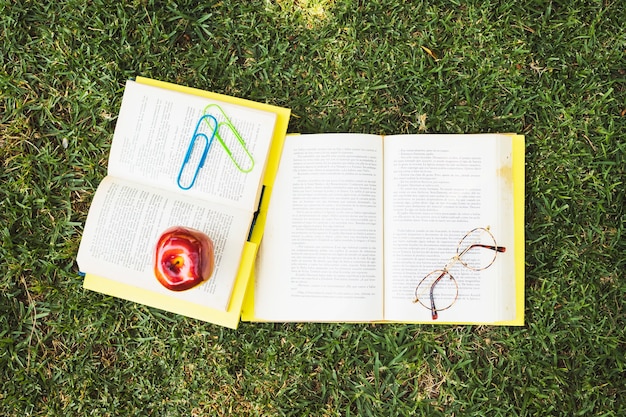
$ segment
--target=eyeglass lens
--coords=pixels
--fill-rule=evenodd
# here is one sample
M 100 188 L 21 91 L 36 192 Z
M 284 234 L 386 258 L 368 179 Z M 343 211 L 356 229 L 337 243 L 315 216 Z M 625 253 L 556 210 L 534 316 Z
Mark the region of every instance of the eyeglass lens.
M 481 228 L 477 228 L 468 233 L 459 243 L 457 250 L 457 254 L 461 263 L 468 268 L 474 270 L 481 270 L 490 266 L 495 260 L 498 251 L 496 242 L 492 234 L 487 229 Z
M 430 273 L 420 282 L 416 289 L 415 295 L 420 304 L 430 309 L 430 292 L 433 291 L 433 298 L 436 304 L 437 310 L 444 310 L 450 307 L 457 300 L 458 290 L 455 279 L 447 272 L 441 270 L 437 270 Z

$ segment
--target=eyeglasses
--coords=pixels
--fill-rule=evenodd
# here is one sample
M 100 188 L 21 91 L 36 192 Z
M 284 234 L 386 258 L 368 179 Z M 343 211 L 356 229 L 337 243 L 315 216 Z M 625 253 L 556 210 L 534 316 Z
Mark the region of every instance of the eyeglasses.
M 498 246 L 493 235 L 488 228 L 479 227 L 470 231 L 461 239 L 457 247 L 456 255 L 450 259 L 446 265 L 441 269 L 433 271 L 427 275 L 420 281 L 415 290 L 415 298 L 414 303 L 418 303 L 431 311 L 432 320 L 438 319 L 438 312 L 449 309 L 458 300 L 458 283 L 449 271 L 457 262 L 470 270 L 477 271 L 486 269 L 493 264 L 498 253 L 506 252 L 506 247 Z

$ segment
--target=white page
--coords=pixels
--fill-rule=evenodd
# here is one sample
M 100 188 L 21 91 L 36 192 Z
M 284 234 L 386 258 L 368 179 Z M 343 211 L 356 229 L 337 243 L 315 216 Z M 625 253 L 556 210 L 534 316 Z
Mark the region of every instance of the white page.
M 489 227 L 499 245 L 509 249 L 504 253 L 499 253 L 493 265 L 482 272 L 471 271 L 457 263 L 449 270 L 458 283 L 459 298 L 450 309 L 440 312 L 438 321 L 471 322 L 487 322 L 512 318 L 504 312 L 504 306 L 514 306 L 514 298 L 513 240 L 512 188 L 498 174 L 511 160 L 510 137 L 495 135 L 406 135 L 385 137 L 385 319 L 395 321 L 431 321 L 431 311 L 414 302 L 416 287 L 421 279 L 432 271 L 443 268 L 455 254 L 458 243 L 468 231 L 478 227 Z
M 199 172 L 194 186 L 185 192 L 177 186 L 177 179 L 187 151 L 195 133 L 204 133 L 210 138 L 213 124 L 201 123 L 197 131 L 198 123 L 207 105 L 218 102 L 204 98 L 134 82 L 128 81 L 125 89 L 119 118 L 116 125 L 108 166 L 109 175 L 143 183 L 167 190 L 180 192 L 192 197 L 205 199 L 250 210 L 255 210 L 262 177 L 276 120 L 276 114 L 225 103 L 218 103 L 240 133 L 254 161 L 253 166 L 244 149 L 226 127 L 220 127 L 218 131 L 223 137 L 238 164 L 245 169 L 254 166 L 250 173 L 240 172 L 218 140 L 214 138 L 209 149 L 204 167 Z M 183 173 L 182 183 L 184 187 L 189 186 L 205 145 L 203 137 L 197 137 L 196 144 L 189 163 Z M 209 112 L 220 121 L 225 120 L 215 109 Z
M 272 193 L 265 231 L 256 264 L 255 291 L 255 315 L 257 319 L 271 321 L 369 321 L 382 319 L 382 139 L 373 135 L 327 134 L 286 137 L 282 158 Z
M 112 280 L 191 302 L 223 310 L 227 309 L 241 257 L 243 248 L 252 218 L 251 213 L 206 202 L 126 181 L 108 176 L 103 181 L 98 188 L 87 219 L 77 258 L 80 270 L 100 274 Z M 210 279 L 197 287 L 181 292 L 169 291 L 157 281 L 154 271 L 154 254 L 157 241 L 162 232 L 172 226 L 184 226 L 203 231 L 213 240 L 215 253 L 215 269 Z

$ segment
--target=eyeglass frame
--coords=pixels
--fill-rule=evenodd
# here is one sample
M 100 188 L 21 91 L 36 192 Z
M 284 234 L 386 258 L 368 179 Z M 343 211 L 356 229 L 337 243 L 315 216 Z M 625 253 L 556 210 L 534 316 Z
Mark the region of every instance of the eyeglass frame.
M 457 254 L 450 259 L 442 269 L 434 270 L 426 275 L 417 285 L 415 289 L 415 299 L 412 303 L 418 303 L 431 310 L 431 316 L 434 321 L 438 318 L 438 312 L 446 310 L 453 306 L 456 302 L 458 298 L 458 284 L 456 280 L 449 271 L 457 262 L 461 263 L 464 267 L 474 271 L 479 271 L 487 269 L 494 263 L 498 253 L 505 253 L 506 247 L 502 246 L 498 246 L 495 238 L 488 227 L 478 227 L 471 230 L 464 235 L 460 240 L 457 246 Z M 434 288 L 445 275 L 449 275 L 451 280 L 454 282 L 456 291 L 454 299 L 450 305 L 440 309 L 436 309 L 434 298 Z M 494 257 L 486 266 L 478 268 L 474 268 L 462 261 L 461 257 L 475 247 L 479 247 L 495 251 Z M 470 235 L 477 231 L 485 231 L 491 238 L 495 245 L 475 244 L 470 245 L 460 253 L 461 243 Z M 418 289 L 427 278 L 438 272 L 442 272 L 430 286 L 429 294 L 430 302 L 430 307 L 423 303 L 418 295 Z

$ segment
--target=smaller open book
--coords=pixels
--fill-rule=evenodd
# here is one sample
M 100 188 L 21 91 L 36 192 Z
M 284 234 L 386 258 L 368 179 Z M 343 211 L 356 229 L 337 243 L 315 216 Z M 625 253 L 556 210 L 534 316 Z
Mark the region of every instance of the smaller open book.
M 257 217 L 264 186 L 268 186 L 274 178 L 289 119 L 290 110 L 144 78 L 127 82 L 110 152 L 107 175 L 98 187 L 88 215 L 77 258 L 80 270 L 85 273 L 84 288 L 233 328 L 239 324 L 242 303 L 262 233 L 262 227 L 251 230 Z M 212 239 L 215 250 L 215 268 L 210 279 L 194 288 L 179 292 L 168 290 L 156 280 L 154 269 L 154 252 L 160 233 L 173 226 L 182 226 L 202 231 Z
M 517 135 L 480 134 L 472 135 L 409 135 L 381 136 L 357 134 L 288 135 L 283 151 L 268 210 L 263 241 L 257 259 L 254 279 L 247 292 L 241 319 L 250 321 L 455 323 L 524 325 L 524 137 Z

